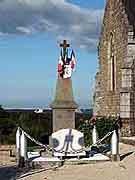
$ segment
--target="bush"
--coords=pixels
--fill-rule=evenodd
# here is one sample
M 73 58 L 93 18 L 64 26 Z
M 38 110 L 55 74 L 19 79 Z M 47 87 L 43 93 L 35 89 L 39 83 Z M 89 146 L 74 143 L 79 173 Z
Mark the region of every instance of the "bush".
M 33 112 L 7 112 L 2 109 L 0 105 L 0 144 L 15 144 L 16 138 L 16 131 L 18 126 L 25 130 L 25 131 L 37 140 L 42 142 L 43 144 L 47 144 L 49 140 L 49 135 L 51 135 L 52 129 L 51 124 L 52 114 L 51 112 L 47 112 L 42 114 L 36 114 Z M 28 141 L 29 145 L 33 144 L 31 142 L 31 141 Z M 34 143 L 33 145 L 35 145 Z
M 78 129 L 80 131 L 84 133 L 84 143 L 86 147 L 91 145 L 92 143 L 92 133 L 93 127 L 91 123 L 89 122 L 91 121 L 85 120 L 83 122 L 82 120 Z
M 98 133 L 99 139 L 103 138 L 107 133 L 113 131 L 115 128 L 116 130 L 116 119 L 111 117 L 107 118 L 104 117 L 102 118 L 97 119 L 96 124 L 96 128 Z M 110 143 L 111 136 L 107 138 L 104 142 L 105 143 Z
M 114 128 L 115 130 L 117 125 L 116 123 L 116 119 L 111 117 L 107 118 L 97 118 L 95 123 L 99 139 L 103 138 L 107 133 L 114 130 Z M 83 120 L 83 122 L 82 120 L 78 129 L 82 132 L 84 133 L 84 143 L 86 147 L 89 147 L 92 143 L 92 136 L 93 124 L 92 120 Z M 104 143 L 110 143 L 110 140 L 111 136 L 106 140 L 105 139 Z

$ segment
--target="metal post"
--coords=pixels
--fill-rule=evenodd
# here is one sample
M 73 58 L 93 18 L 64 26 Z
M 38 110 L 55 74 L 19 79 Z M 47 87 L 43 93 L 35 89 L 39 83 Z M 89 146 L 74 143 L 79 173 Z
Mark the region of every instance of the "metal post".
M 111 155 L 112 161 L 120 161 L 119 148 L 119 143 L 118 136 L 116 132 L 116 131 L 115 129 L 112 135 L 111 144 L 111 151 L 112 157 Z

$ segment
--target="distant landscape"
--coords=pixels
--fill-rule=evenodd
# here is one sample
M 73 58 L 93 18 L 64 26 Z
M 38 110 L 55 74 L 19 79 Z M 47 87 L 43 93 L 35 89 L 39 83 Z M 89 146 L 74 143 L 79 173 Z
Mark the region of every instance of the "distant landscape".
M 18 126 L 22 128 L 29 134 L 36 139 L 45 144 L 48 144 L 49 142 L 49 137 L 52 133 L 52 110 L 50 109 L 43 109 L 43 112 L 41 113 L 35 113 L 35 110 L 37 109 L 29 108 L 22 109 L 16 108 L 18 109 L 7 108 L 3 108 L 1 105 L 0 108 L 0 144 L 15 144 L 15 137 L 16 131 Z M 80 110 L 76 112 L 75 118 L 76 124 L 76 128 L 78 128 L 80 124 L 81 121 L 86 119 L 90 119 L 92 115 L 92 109 L 80 109 Z

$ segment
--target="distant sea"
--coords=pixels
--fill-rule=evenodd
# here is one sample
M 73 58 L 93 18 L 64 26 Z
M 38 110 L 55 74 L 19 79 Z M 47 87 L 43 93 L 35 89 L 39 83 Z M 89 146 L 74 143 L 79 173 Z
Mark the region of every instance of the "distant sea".
M 45 108 L 49 108 L 50 104 L 51 104 L 52 100 L 28 100 L 30 101 L 26 100 L 18 100 L 8 101 L 0 100 L 0 106 L 1 104 L 3 108 L 11 108 L 15 109 L 18 108 L 16 109 L 22 108 L 20 109 L 25 108 L 39 108 L 43 109 Z M 92 108 L 91 107 L 91 105 L 90 104 L 85 102 L 81 103 L 80 103 L 76 101 L 79 106 L 79 108 L 88 109 Z

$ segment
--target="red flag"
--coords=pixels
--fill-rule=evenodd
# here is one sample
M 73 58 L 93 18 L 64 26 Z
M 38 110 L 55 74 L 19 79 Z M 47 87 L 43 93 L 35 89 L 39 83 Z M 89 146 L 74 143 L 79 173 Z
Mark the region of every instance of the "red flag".
M 71 58 L 71 63 L 70 61 L 71 65 L 71 68 L 74 69 L 76 62 L 75 54 L 73 50 L 72 49 Z
M 58 65 L 58 71 L 60 74 L 63 70 L 63 63 L 61 55 L 60 54 Z

